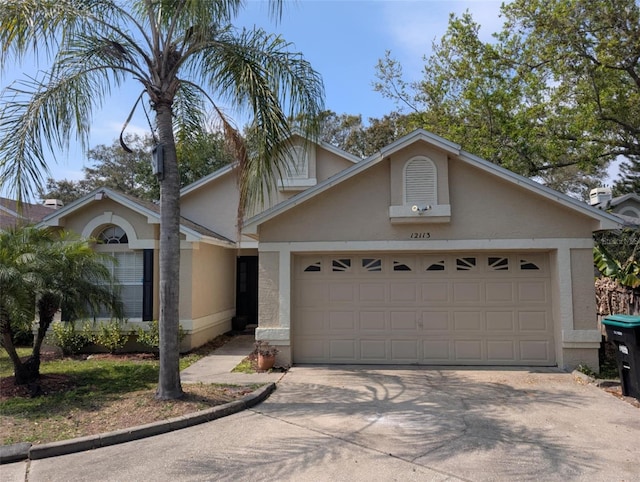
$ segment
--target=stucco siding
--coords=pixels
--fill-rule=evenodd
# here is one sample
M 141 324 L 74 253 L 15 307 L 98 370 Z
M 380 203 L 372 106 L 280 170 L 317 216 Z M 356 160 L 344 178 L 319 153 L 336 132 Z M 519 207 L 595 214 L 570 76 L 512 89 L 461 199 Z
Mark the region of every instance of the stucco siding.
M 261 252 L 259 258 L 259 283 L 258 287 L 259 293 L 259 323 L 262 328 L 280 327 L 279 312 L 280 307 L 279 270 L 279 253 L 275 252 Z
M 320 147 L 316 147 L 316 172 L 315 172 L 318 182 L 322 181 L 351 166 L 351 162 L 335 154 Z
M 571 249 L 571 256 L 572 285 L 573 297 L 574 330 L 593 330 L 597 328 L 596 305 L 593 266 L 593 253 L 592 249 Z
M 391 200 L 389 175 L 390 163 L 386 160 L 308 200 L 260 226 L 260 242 L 298 241 L 375 240 L 408 240 L 414 231 L 429 232 L 429 240 L 474 239 L 496 239 L 583 238 L 592 236 L 593 221 L 571 210 L 453 158 L 448 164 L 451 216 L 450 223 L 434 224 L 426 223 L 402 225 L 394 225 L 389 222 L 388 211 Z M 394 156 L 393 162 L 403 162 L 411 156 Z
M 101 217 L 104 219 L 93 230 L 89 235 L 94 236 L 98 234 L 101 228 L 109 224 L 117 224 L 117 217 L 126 219 L 131 226 L 135 229 L 135 236 L 138 240 L 143 239 L 156 239 L 154 225 L 150 224 L 146 217 L 120 204 L 108 199 L 104 199 L 99 203 L 93 203 L 75 211 L 71 215 L 64 217 L 64 229 L 80 234 L 85 231 L 85 227 L 91 223 L 96 218 Z M 104 216 L 105 213 L 111 213 L 111 216 Z
M 220 178 L 213 181 L 203 188 L 191 192 L 181 197 L 181 212 L 182 216 L 210 229 L 234 241 L 237 237 L 237 208 L 239 200 L 239 194 L 236 183 L 236 177 L 234 172 L 230 172 Z
M 192 317 L 195 319 L 211 315 L 211 314 L 234 309 L 235 305 L 235 267 L 236 261 L 235 250 L 227 249 L 215 246 L 200 244 L 198 249 L 192 251 L 192 273 L 193 281 L 190 294 L 192 305 Z

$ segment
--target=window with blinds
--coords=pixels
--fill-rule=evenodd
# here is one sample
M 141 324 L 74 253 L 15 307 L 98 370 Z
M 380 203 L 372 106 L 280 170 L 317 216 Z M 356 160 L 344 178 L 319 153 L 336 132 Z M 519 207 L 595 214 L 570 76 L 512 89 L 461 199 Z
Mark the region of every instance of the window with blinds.
M 97 248 L 100 252 L 105 253 L 113 257 L 114 261 L 109 260 L 105 263 L 111 274 L 116 280 L 124 310 L 124 317 L 128 319 L 142 319 L 143 315 L 144 251 L 133 251 L 127 250 L 128 240 L 126 234 L 120 227 L 111 225 L 103 229 L 97 238 L 101 243 Z M 97 315 L 101 318 L 111 318 L 112 313 L 104 311 Z
M 108 268 L 116 280 L 120 293 L 121 300 L 124 308 L 124 317 L 128 319 L 141 319 L 143 315 L 143 289 L 144 267 L 143 251 L 129 251 L 127 252 L 113 252 L 107 253 L 115 259 L 115 263 L 110 261 L 106 263 Z M 111 318 L 111 313 L 104 312 L 99 314 L 99 318 Z

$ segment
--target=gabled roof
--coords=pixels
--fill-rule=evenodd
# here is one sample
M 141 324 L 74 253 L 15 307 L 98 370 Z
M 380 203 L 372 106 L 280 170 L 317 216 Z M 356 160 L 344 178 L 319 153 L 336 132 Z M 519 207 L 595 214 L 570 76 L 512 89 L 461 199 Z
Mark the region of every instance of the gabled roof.
M 180 196 L 183 196 L 204 187 L 210 183 L 227 175 L 233 172 L 236 166 L 235 164 L 230 164 L 204 177 L 181 189 Z M 311 143 L 320 147 L 355 164 L 361 161 L 360 158 L 339 148 L 320 140 L 310 140 L 297 132 L 294 132 L 294 136 L 300 137 Z
M 7 228 L 22 223 L 30 224 L 39 222 L 46 216 L 53 212 L 53 208 L 39 204 L 26 203 L 26 202 L 19 203 L 16 200 L 0 197 L 0 229 Z
M 244 231 L 248 234 L 255 234 L 257 226 L 320 194 L 328 189 L 349 179 L 377 164 L 396 152 L 416 142 L 421 141 L 455 156 L 459 160 L 521 187 L 531 192 L 571 209 L 600 222 L 600 229 L 616 229 L 621 227 L 620 219 L 610 214 L 594 208 L 578 200 L 561 193 L 472 154 L 462 150 L 460 146 L 441 137 L 422 129 L 418 129 L 388 145 L 376 153 L 299 194 L 249 219 L 245 224 Z
M 181 197 L 187 194 L 207 185 L 215 180 L 223 177 L 228 174 L 233 172 L 235 166 L 233 164 L 229 164 L 206 176 L 205 176 L 181 189 L 180 194 Z
M 158 205 L 108 188 L 99 188 L 90 193 L 45 217 L 38 226 L 60 226 L 62 218 L 68 216 L 79 209 L 107 198 L 145 217 L 150 224 L 160 224 L 160 209 Z M 209 229 L 195 223 L 181 216 L 180 221 L 180 233 L 185 235 L 187 241 L 196 242 L 203 242 L 232 248 L 236 244 L 231 240 Z
M 610 204 L 610 206 L 614 207 L 626 201 L 630 200 L 634 200 L 640 203 L 640 195 L 639 195 L 635 193 L 629 193 L 624 195 L 615 197 L 611 199 Z

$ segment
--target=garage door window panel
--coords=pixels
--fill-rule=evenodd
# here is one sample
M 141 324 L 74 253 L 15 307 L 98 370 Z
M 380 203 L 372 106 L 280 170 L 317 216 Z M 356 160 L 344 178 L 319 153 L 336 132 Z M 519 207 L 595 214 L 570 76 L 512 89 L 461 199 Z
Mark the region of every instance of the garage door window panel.
M 381 258 L 361 258 L 361 266 L 364 271 L 369 272 L 382 272 L 382 262 Z

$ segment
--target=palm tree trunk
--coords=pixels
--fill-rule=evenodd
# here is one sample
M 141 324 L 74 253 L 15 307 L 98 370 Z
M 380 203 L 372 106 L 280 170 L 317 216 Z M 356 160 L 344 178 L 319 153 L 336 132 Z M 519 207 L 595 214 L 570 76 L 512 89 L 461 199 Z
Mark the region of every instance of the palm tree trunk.
M 159 382 L 156 394 L 157 399 L 179 399 L 183 394 L 181 386 L 179 370 L 179 290 L 180 260 L 180 234 L 179 177 L 172 121 L 171 106 L 161 103 L 156 105 L 156 117 L 160 143 L 163 147 L 164 157 L 164 177 L 160 182 L 160 240 L 159 261 L 160 295 L 159 339 L 160 365 Z
M 14 370 L 15 385 L 22 385 L 30 382 L 27 369 L 25 367 L 16 350 L 13 340 L 13 335 L 9 319 L 7 314 L 2 312 L 2 308 L 0 308 L 0 328 L 2 336 L 2 344 L 12 362 Z

